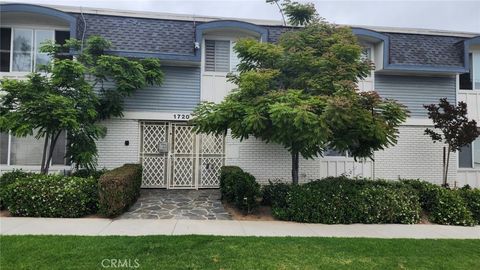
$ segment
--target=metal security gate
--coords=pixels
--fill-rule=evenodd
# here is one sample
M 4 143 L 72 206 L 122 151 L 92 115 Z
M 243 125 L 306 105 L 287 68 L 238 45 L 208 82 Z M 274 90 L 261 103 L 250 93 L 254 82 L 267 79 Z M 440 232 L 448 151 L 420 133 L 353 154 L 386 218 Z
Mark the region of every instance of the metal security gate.
M 141 122 L 141 147 L 140 156 L 143 167 L 143 176 L 142 187 L 149 188 L 187 189 L 210 188 L 218 188 L 220 168 L 224 163 L 224 157 L 225 145 L 223 136 L 219 137 L 215 136 L 202 134 L 198 135 L 193 132 L 193 127 L 183 123 L 167 122 Z

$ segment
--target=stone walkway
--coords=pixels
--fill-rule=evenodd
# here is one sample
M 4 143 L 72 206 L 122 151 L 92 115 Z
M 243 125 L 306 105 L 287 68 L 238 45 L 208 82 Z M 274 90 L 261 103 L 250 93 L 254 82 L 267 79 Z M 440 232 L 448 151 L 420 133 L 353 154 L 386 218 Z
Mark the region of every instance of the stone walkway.
M 154 189 L 142 189 L 140 197 L 134 205 L 125 213 L 121 215 L 118 219 L 181 219 L 204 220 L 229 220 L 232 218 L 224 208 L 220 200 L 221 196 L 219 189 L 189 190 L 176 190 Z

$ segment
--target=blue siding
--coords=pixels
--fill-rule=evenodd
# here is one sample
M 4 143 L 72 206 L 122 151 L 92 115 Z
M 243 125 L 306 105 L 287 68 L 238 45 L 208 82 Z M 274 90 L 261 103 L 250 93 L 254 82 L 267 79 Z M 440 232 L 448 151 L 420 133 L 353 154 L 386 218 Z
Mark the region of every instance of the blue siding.
M 426 118 L 427 116 L 426 110 L 422 105 L 427 104 L 438 103 L 440 98 L 446 97 L 451 102 L 456 102 L 456 79 L 453 77 L 434 77 L 412 76 L 380 75 L 376 74 L 375 77 L 375 90 L 384 98 L 394 99 L 407 106 L 411 113 L 409 117 L 418 118 Z
M 191 112 L 200 103 L 200 68 L 196 67 L 163 67 L 164 75 L 164 83 L 159 87 L 151 87 L 139 90 L 125 100 L 125 111 L 167 112 Z

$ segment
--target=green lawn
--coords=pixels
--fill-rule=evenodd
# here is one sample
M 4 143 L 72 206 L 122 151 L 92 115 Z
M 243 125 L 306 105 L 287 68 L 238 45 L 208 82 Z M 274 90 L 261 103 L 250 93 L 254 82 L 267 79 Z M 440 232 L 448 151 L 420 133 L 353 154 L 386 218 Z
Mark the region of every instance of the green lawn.
M 0 269 L 101 269 L 102 260 L 109 259 L 130 259 L 130 266 L 135 267 L 135 258 L 140 266 L 136 269 L 347 269 L 478 269 L 480 261 L 480 240 L 397 240 L 353 238 L 290 238 L 187 236 L 162 236 L 128 237 L 112 236 L 102 237 L 60 236 L 1 236 L 0 241 Z M 112 263 L 112 261 L 106 260 L 104 264 Z

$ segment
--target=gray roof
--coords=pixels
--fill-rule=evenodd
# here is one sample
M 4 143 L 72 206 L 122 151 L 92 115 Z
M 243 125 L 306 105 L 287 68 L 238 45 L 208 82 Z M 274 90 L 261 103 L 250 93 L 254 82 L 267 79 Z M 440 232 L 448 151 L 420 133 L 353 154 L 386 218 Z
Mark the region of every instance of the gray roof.
M 414 65 L 448 66 L 455 67 L 462 67 L 464 63 L 463 49 L 464 50 L 462 41 L 466 39 L 459 37 L 440 36 L 413 34 L 391 33 L 383 33 L 390 38 L 390 56 L 389 61 L 391 64 Z
M 146 52 L 190 55 L 194 55 L 195 27 L 205 22 L 144 18 L 91 14 L 84 14 L 87 24 L 85 36 L 96 35 L 101 35 L 110 40 L 114 46 L 114 50 L 141 52 Z M 389 63 L 399 65 L 424 66 L 463 67 L 464 50 L 462 41 L 468 38 L 461 37 L 420 34 L 388 33 L 383 34 L 389 37 L 390 43 L 389 50 L 390 54 Z M 268 31 L 268 42 L 276 42 L 281 34 L 291 29 L 281 26 L 264 26 Z M 80 15 L 74 13 L 78 20 L 77 38 L 81 38 L 83 31 L 83 20 Z

